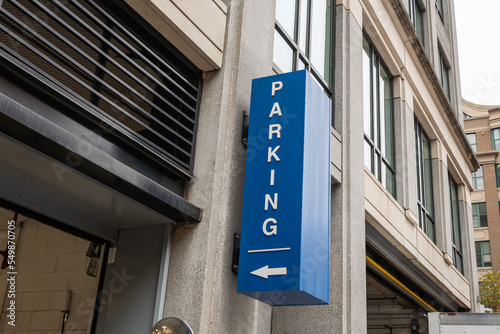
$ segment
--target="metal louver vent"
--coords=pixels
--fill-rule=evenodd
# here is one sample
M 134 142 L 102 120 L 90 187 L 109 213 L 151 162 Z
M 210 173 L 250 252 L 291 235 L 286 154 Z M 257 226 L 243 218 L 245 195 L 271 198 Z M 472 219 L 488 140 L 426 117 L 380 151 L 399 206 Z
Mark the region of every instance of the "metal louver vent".
M 191 171 L 200 78 L 198 73 L 190 70 L 171 54 L 159 53 L 132 33 L 92 0 L 39 1 L 29 0 L 0 0 L 0 50 L 45 78 L 49 79 L 58 90 L 63 90 L 75 99 L 86 104 L 88 110 L 111 127 L 113 131 L 117 131 L 135 140 L 178 168 L 187 172 Z

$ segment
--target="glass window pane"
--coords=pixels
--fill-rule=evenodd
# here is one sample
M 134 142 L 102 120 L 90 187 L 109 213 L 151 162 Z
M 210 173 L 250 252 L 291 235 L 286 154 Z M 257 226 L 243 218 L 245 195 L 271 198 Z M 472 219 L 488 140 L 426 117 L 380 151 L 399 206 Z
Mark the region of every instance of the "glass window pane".
M 490 255 L 484 255 L 483 259 L 484 263 L 485 268 L 486 267 L 488 267 L 492 266 L 492 256 Z
M 280 24 L 288 35 L 293 39 L 295 38 L 294 30 L 295 24 L 295 1 L 285 0 L 276 0 L 276 19 Z
M 430 237 L 433 242 L 435 242 L 435 235 L 434 224 L 432 220 L 427 217 L 426 218 L 426 234 Z
M 466 135 L 469 142 L 473 150 L 473 152 L 477 153 L 477 148 L 476 135 L 475 133 L 471 133 Z
M 482 227 L 487 227 L 488 225 L 487 212 L 486 207 L 486 203 L 473 203 L 472 206 L 473 220 L 474 226 L 475 228 Z
M 379 95 L 380 129 L 380 147 L 383 154 L 389 161 L 391 164 L 393 163 L 392 158 L 393 154 L 392 149 L 393 142 L 392 141 L 392 109 L 391 92 L 390 81 L 386 71 L 383 66 L 379 66 Z
M 484 189 L 484 183 L 482 166 L 480 166 L 480 167 L 477 171 L 472 173 L 473 183 L 474 190 L 475 189 Z
M 486 215 L 487 211 L 486 210 L 486 203 L 478 203 L 479 214 L 482 215 Z
M 448 98 L 450 99 L 450 91 L 449 74 L 449 70 L 448 66 L 445 61 L 443 54 L 439 54 L 440 75 L 441 79 L 442 86 Z
M 434 217 L 433 204 L 434 200 L 433 199 L 433 195 L 432 172 L 432 164 L 430 147 L 430 143 L 426 135 L 422 133 L 422 143 L 423 167 L 424 187 L 425 191 L 424 195 L 425 201 L 425 206 L 430 215 Z
M 480 227 L 480 223 L 479 218 L 478 216 L 473 216 L 473 227 L 476 228 Z
M 388 191 L 390 189 L 387 189 L 387 168 L 385 164 L 383 162 L 381 165 L 381 176 L 380 180 L 381 182 Z
M 364 131 L 369 137 L 373 139 L 372 130 L 372 118 L 371 97 L 371 93 L 370 62 L 370 48 L 365 39 L 363 45 L 364 43 L 363 64 L 363 113 Z
M 480 227 L 486 227 L 488 226 L 488 222 L 487 217 L 486 215 L 482 215 L 480 218 Z
M 475 242 L 476 254 L 476 258 L 477 266 L 479 267 L 483 267 L 483 262 L 481 242 Z
M 500 129 L 496 128 L 498 129 L 495 129 L 491 130 L 492 138 L 492 146 L 493 150 L 499 150 L 500 148 Z
M 366 168 L 367 166 L 369 170 L 372 171 L 372 150 L 370 145 L 365 141 L 364 144 L 364 161 Z
M 332 11 L 331 7 L 336 5 L 334 3 L 332 6 L 332 0 L 326 0 L 326 14 L 325 37 L 325 49 L 324 72 L 324 78 L 327 83 L 331 86 L 333 79 L 332 75 L 333 69 L 333 36 L 334 36 Z
M 491 253 L 490 242 L 488 241 L 482 241 L 481 244 L 482 251 L 483 263 L 484 266 L 491 266 L 492 264 L 492 258 Z
M 415 21 L 417 35 L 423 45 L 424 43 L 424 11 L 419 7 L 421 6 L 417 4 L 416 13 L 416 23 Z
M 436 0 L 436 5 L 440 14 L 442 14 L 443 4 L 442 0 Z
M 452 241 L 456 251 L 460 253 L 462 252 L 462 245 L 461 234 L 459 210 L 458 185 L 450 175 L 449 177 L 449 181 L 451 204 L 451 209 L 452 227 L 453 237 Z M 458 270 L 459 266 L 457 261 L 455 261 L 454 264 Z
M 326 30 L 327 8 L 327 0 L 313 0 L 311 8 L 311 27 L 310 25 L 311 32 L 310 55 L 310 59 L 313 65 L 321 76 L 325 79 L 325 61 L 329 61 L 329 49 L 326 48 Z
M 495 167 L 496 181 L 496 185 L 498 189 L 500 186 L 500 164 L 496 164 Z
M 300 60 L 297 66 L 297 70 L 301 70 L 306 69 L 306 64 L 301 60 Z
M 378 148 L 380 147 L 379 140 L 379 135 L 378 135 L 381 131 L 379 124 L 378 99 L 379 94 L 378 91 L 377 76 L 378 78 L 378 57 L 372 55 L 371 60 L 372 82 L 371 86 L 372 90 L 373 112 L 374 131 L 373 138 L 376 147 Z
M 483 254 L 491 254 L 490 242 L 488 241 L 484 242 L 482 242 L 482 250 Z
M 462 255 L 458 254 L 456 256 L 456 268 L 460 271 L 458 272 L 464 273 L 463 268 L 463 259 Z
M 309 24 L 308 21 L 308 5 L 309 1 L 307 0 L 303 0 L 301 1 L 300 2 L 300 10 L 299 15 L 300 15 L 299 38 L 299 47 L 306 56 L 309 57 L 309 51 L 307 47 L 308 42 L 307 32 L 307 28 Z
M 478 178 L 477 181 L 477 188 L 475 189 L 484 189 L 484 180 L 481 176 L 481 178 Z
M 293 71 L 293 51 L 287 43 L 279 33 L 275 30 L 274 36 L 273 59 L 274 62 L 284 73 Z
M 415 0 L 409 0 L 408 3 L 408 11 L 411 21 L 414 22 L 415 12 L 415 3 L 414 5 Z
M 383 166 L 385 167 L 386 183 L 386 187 L 389 192 L 393 195 L 395 194 L 395 188 L 394 175 L 390 169 L 384 165 Z

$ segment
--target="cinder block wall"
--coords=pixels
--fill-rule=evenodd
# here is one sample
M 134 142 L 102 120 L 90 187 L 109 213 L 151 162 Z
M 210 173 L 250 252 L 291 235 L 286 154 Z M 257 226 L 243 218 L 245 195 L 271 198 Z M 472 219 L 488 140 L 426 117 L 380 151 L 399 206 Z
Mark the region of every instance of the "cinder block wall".
M 91 259 L 85 256 L 90 242 L 33 220 L 28 220 L 23 217 L 19 217 L 18 221 L 24 221 L 21 228 L 19 222 L 16 231 L 16 259 L 15 327 L 8 324 L 11 320 L 6 315 L 6 310 L 11 300 L 6 296 L 7 288 L 8 269 L 2 270 L 0 276 L 0 304 L 3 300 L 2 314 L 0 320 L 0 333 L 61 333 L 63 315 L 62 311 L 66 300 L 66 291 L 72 291 L 69 319 L 65 324 L 64 333 L 84 334 L 90 327 L 99 278 L 86 275 L 86 269 Z M 5 250 L 7 243 L 7 221 L 0 223 L 0 250 Z

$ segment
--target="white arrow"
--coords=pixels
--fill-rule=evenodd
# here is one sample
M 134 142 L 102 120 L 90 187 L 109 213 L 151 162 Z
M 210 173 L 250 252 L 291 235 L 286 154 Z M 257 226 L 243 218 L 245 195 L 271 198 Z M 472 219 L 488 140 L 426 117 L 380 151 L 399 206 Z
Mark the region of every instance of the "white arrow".
M 287 273 L 287 268 L 285 267 L 271 268 L 267 265 L 263 267 L 258 269 L 251 272 L 251 274 L 267 279 L 268 279 L 268 276 L 282 275 L 286 275 Z

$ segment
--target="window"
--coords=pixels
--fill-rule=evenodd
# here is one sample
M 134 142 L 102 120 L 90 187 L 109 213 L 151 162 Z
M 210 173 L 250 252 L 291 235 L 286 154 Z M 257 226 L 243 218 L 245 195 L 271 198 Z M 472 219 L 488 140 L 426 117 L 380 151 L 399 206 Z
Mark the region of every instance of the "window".
M 460 222 L 459 207 L 458 190 L 458 186 L 451 176 L 449 176 L 450 193 L 451 203 L 451 212 L 452 234 L 453 260 L 455 266 L 463 275 L 463 259 L 462 246 L 461 233 Z
M 476 254 L 477 266 L 480 267 L 491 267 L 492 265 L 492 258 L 491 254 L 490 241 L 477 241 L 476 243 L 475 241 Z
M 415 131 L 416 153 L 417 181 L 417 186 L 418 196 L 417 200 L 419 227 L 435 242 L 436 240 L 435 233 L 434 208 L 431 156 L 431 144 L 429 139 L 423 130 L 421 125 L 416 118 L 415 121 Z
M 450 76 L 449 74 L 450 68 L 446 60 L 441 51 L 439 53 L 439 64 L 440 78 L 442 86 L 448 99 L 451 100 L 450 80 Z
M 364 53 L 363 54 L 363 106 L 364 128 L 364 157 L 365 164 L 370 170 L 394 197 L 395 193 L 394 142 L 393 108 L 392 97 L 392 80 L 387 69 L 368 37 L 365 34 L 363 42 Z
M 476 134 L 474 133 L 468 133 L 470 134 L 466 134 L 466 136 L 471 146 L 474 153 L 477 153 L 477 147 Z
M 472 173 L 472 178 L 473 188 L 476 190 L 480 189 L 484 189 L 484 181 L 482 165 L 481 165 L 477 171 Z
M 496 183 L 497 188 L 500 188 L 500 164 L 495 164 Z
M 442 0 L 436 0 L 435 3 L 438 13 L 442 21 L 444 21 L 443 2 Z
M 488 225 L 488 221 L 487 214 L 486 203 L 482 202 L 483 203 L 474 203 L 472 204 L 473 224 L 474 228 L 485 227 L 489 226 Z
M 201 73 L 188 66 L 175 55 L 175 50 L 165 41 L 153 37 L 146 29 L 130 20 L 123 19 L 123 23 L 111 16 L 108 11 L 93 1 L 81 1 L 49 2 L 36 0 L 19 2 L 11 0 L 5 0 L 2 4 L 2 11 L 0 15 L 0 53 L 16 59 L 11 66 L 17 70 L 44 82 L 43 87 L 76 107 L 66 112 L 73 116 L 78 112 L 88 119 L 114 133 L 121 141 L 149 151 L 184 173 L 191 170 L 193 163 L 192 159 Z M 120 19 L 125 15 L 121 8 L 113 7 L 113 11 Z
M 492 144 L 493 151 L 494 150 L 500 150 L 500 128 L 496 128 L 491 130 Z
M 424 12 L 419 0 L 409 0 L 408 3 L 409 13 L 410 19 L 416 31 L 416 33 L 418 37 L 422 44 L 424 44 L 424 28 L 423 24 L 424 16 L 423 12 Z
M 332 95 L 333 65 L 333 28 L 334 6 L 330 0 L 300 0 L 292 2 L 288 0 L 276 0 L 276 23 L 273 59 L 274 63 L 284 72 L 306 69 L 311 72 L 316 79 L 323 87 L 329 96 Z

